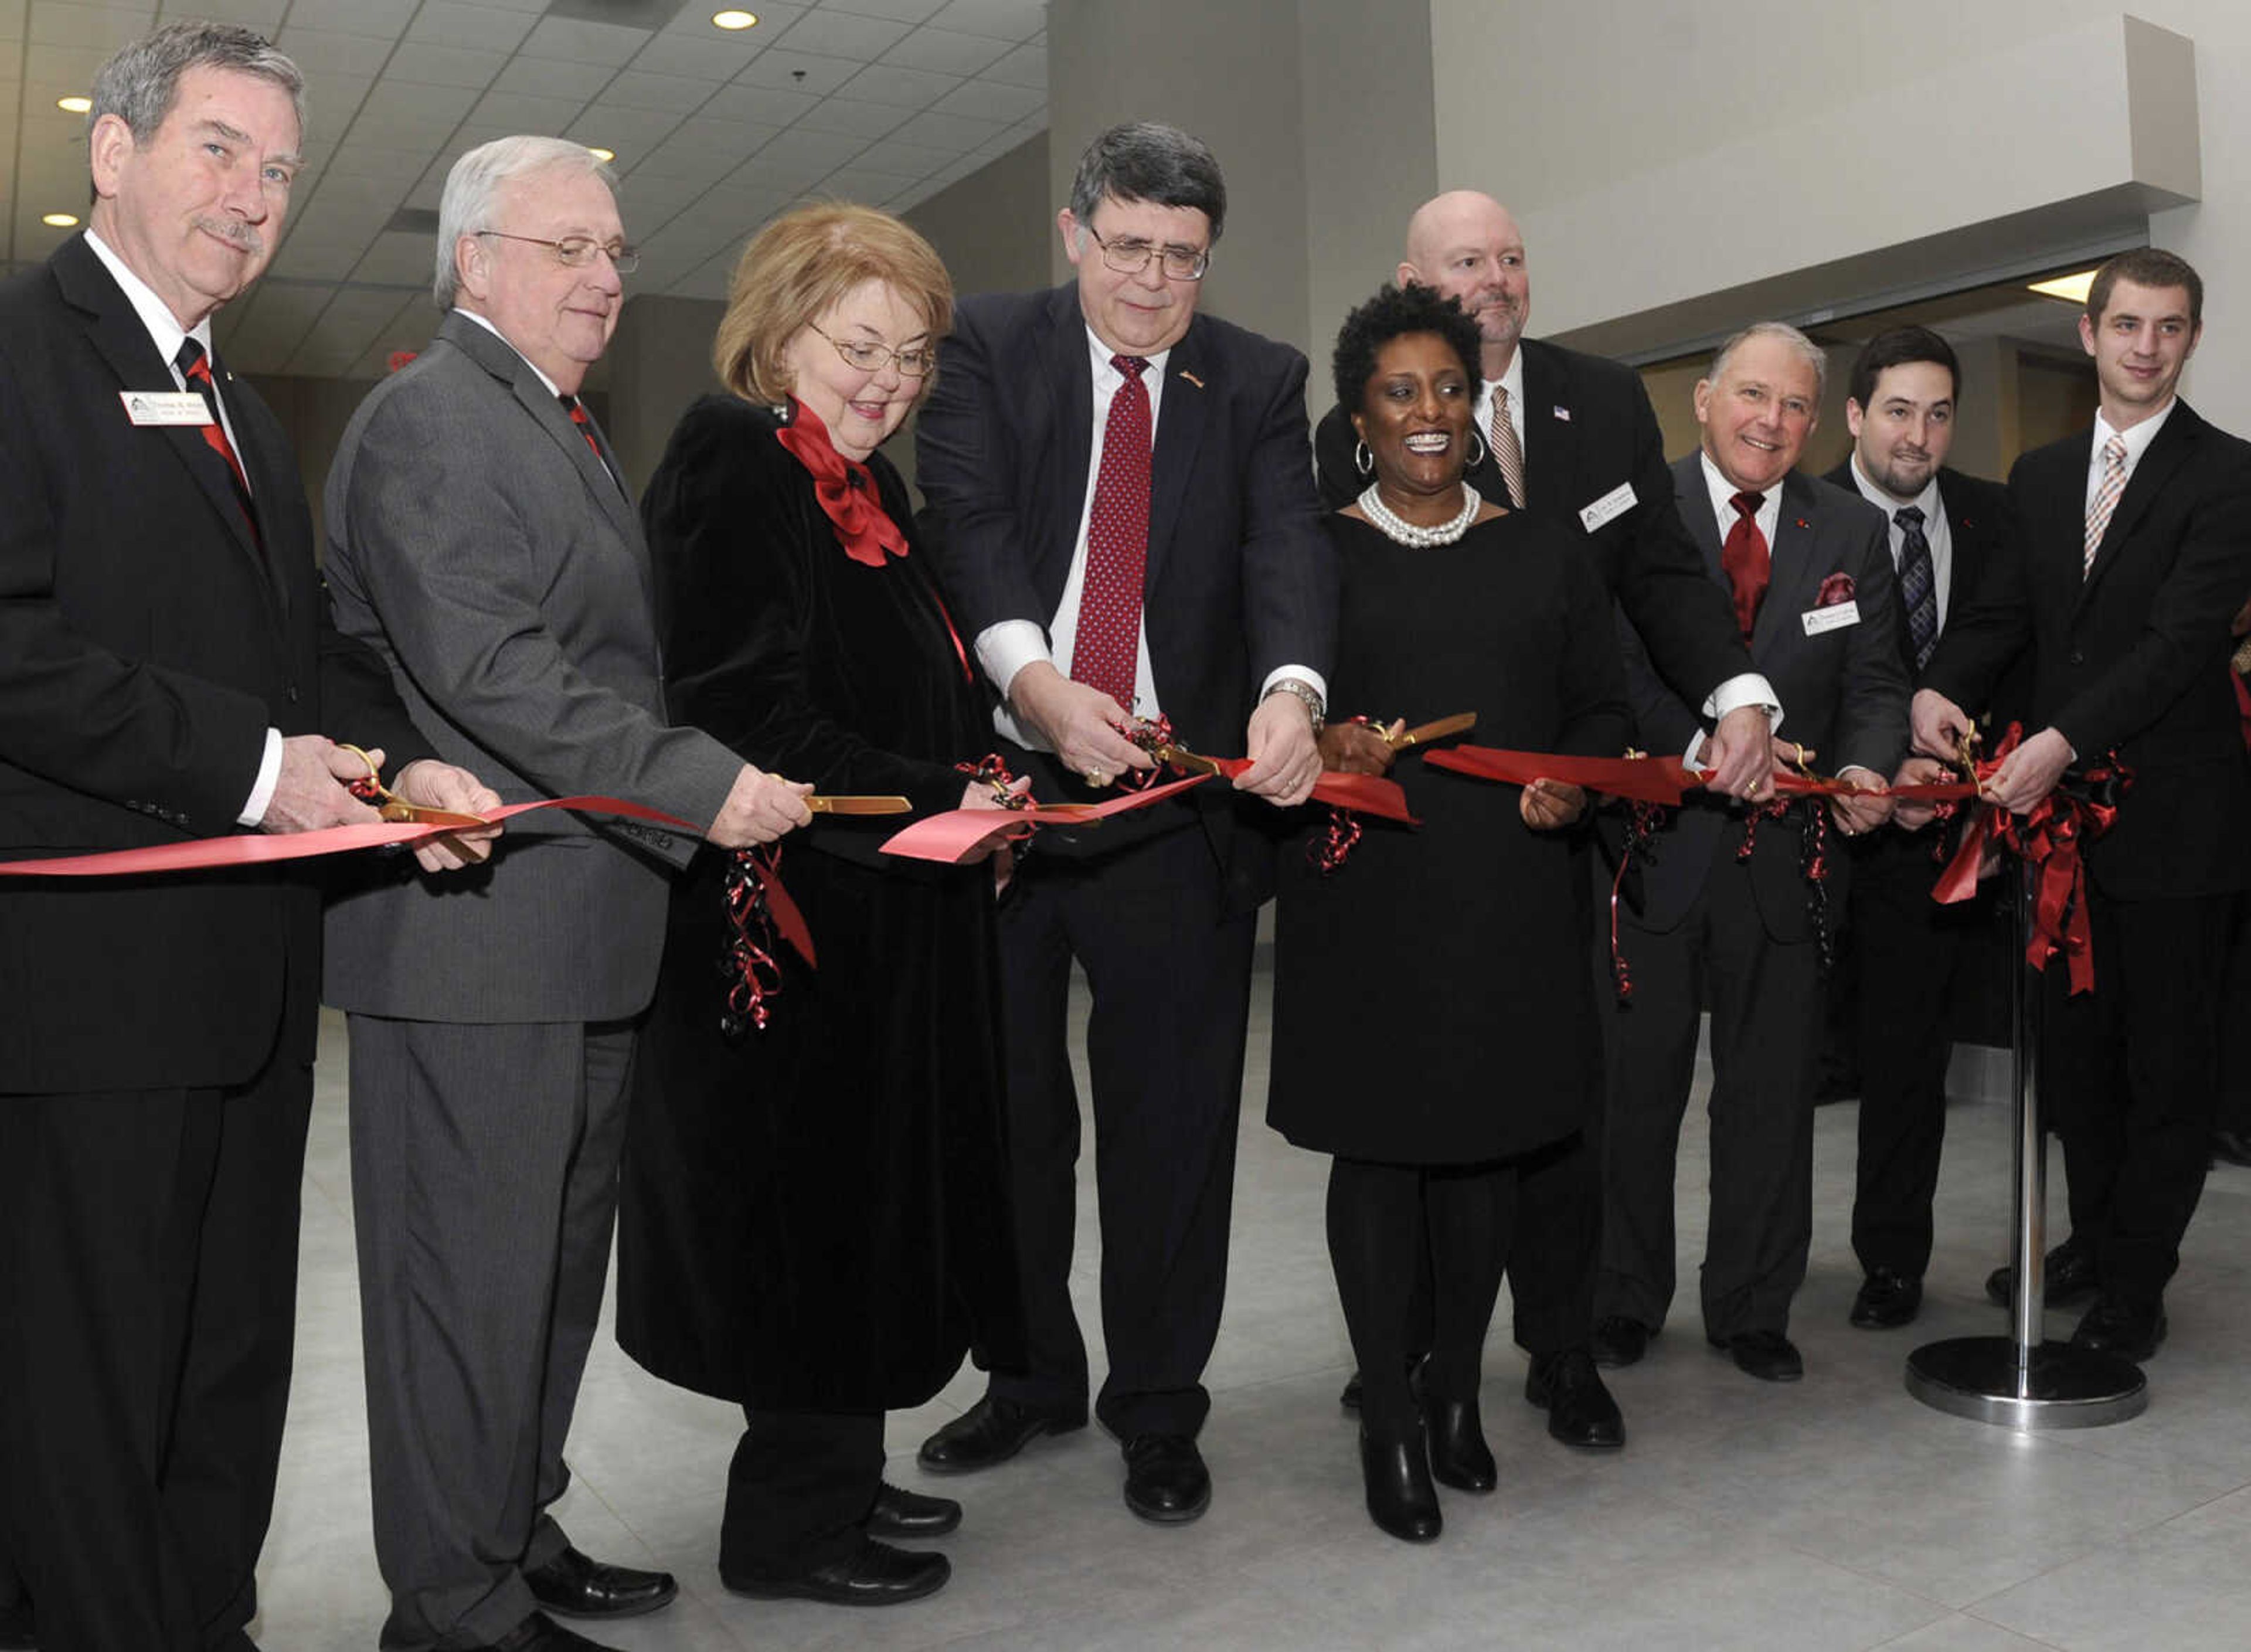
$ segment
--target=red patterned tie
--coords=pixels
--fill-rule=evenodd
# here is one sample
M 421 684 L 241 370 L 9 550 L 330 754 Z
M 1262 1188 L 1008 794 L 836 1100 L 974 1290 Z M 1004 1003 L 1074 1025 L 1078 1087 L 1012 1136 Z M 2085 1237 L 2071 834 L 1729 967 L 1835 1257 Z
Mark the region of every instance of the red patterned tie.
M 1148 392 L 1141 376 L 1147 364 L 1144 358 L 1113 355 L 1111 364 L 1125 377 L 1110 404 L 1088 532 L 1087 560 L 1072 655 L 1071 677 L 1109 693 L 1129 715 L 1132 712 L 1148 534 L 1151 483 L 1152 418 Z
M 619 480 L 597 438 L 590 418 L 578 398 L 572 395 L 559 395 L 558 399 L 571 420 L 606 474 L 614 482 Z
M 253 543 L 262 545 L 257 517 L 245 471 L 225 431 L 219 407 L 216 387 L 203 346 L 192 336 L 184 340 L 174 361 L 189 385 L 202 395 L 211 420 L 200 430 L 206 443 L 225 463 Z
M 1756 519 L 1764 496 L 1756 492 L 1737 492 L 1730 502 L 1738 513 L 1738 520 L 1730 527 L 1722 547 L 1721 564 L 1731 585 L 1734 607 L 1742 638 L 1748 642 L 1751 639 L 1761 600 L 1770 582 L 1771 567 L 1769 545 Z

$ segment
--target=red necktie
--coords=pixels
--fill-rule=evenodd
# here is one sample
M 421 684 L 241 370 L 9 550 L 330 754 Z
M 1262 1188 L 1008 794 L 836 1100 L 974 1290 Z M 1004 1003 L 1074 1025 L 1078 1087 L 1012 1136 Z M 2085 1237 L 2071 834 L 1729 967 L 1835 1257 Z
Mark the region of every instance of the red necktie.
M 578 429 L 605 472 L 614 482 L 618 482 L 617 473 L 612 467 L 597 438 L 590 418 L 577 397 L 571 395 L 559 395 L 558 399 L 574 426 Z
M 1147 364 L 1144 358 L 1114 355 L 1111 364 L 1125 377 L 1111 402 L 1089 525 L 1087 560 L 1072 654 L 1071 677 L 1109 693 L 1130 716 L 1133 707 L 1150 510 L 1152 421 L 1148 392 L 1141 376 Z
M 205 442 L 225 463 L 253 543 L 263 546 L 246 472 L 226 434 L 209 363 L 200 343 L 191 336 L 184 340 L 174 360 L 188 385 L 201 394 L 210 415 L 210 422 L 200 430 Z
M 1731 500 L 1739 519 L 1730 527 L 1721 550 L 1721 564 L 1731 585 L 1734 607 L 1742 638 L 1747 643 L 1751 639 L 1761 600 L 1770 582 L 1771 564 L 1768 543 L 1755 518 L 1764 500 L 1763 494 L 1738 491 Z

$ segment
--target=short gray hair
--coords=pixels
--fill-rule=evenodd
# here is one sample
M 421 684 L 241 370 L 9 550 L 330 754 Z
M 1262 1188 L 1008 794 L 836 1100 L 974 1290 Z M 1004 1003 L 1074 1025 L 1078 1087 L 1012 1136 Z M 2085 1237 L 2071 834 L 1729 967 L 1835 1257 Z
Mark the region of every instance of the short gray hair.
M 433 295 L 440 311 L 453 309 L 459 287 L 454 252 L 461 239 L 486 228 L 502 185 L 533 172 L 566 169 L 599 178 L 615 197 L 619 185 L 614 170 L 585 145 L 551 136 L 516 135 L 494 140 L 466 152 L 452 167 L 444 188 L 440 208 Z
M 1715 352 L 1705 378 L 1716 384 L 1733 353 L 1743 344 L 1756 337 L 1773 337 L 1790 346 L 1811 367 L 1816 379 L 1815 404 L 1817 411 L 1825 392 L 1827 357 L 1823 349 L 1797 328 L 1780 322 L 1761 321 L 1747 326 L 1727 339 Z
M 251 75 L 268 80 L 290 94 L 301 138 L 305 128 L 304 76 L 295 63 L 255 31 L 234 24 L 194 21 L 171 24 L 121 49 L 97 72 L 92 87 L 88 128 L 105 115 L 114 115 L 124 121 L 138 144 L 149 142 L 162 127 L 176 102 L 180 79 L 190 69 L 207 67 Z
M 1226 192 L 1220 168 L 1211 150 L 1198 138 L 1177 128 L 1152 121 L 1115 125 L 1098 135 L 1082 154 L 1070 197 L 1069 207 L 1080 226 L 1089 226 L 1094 212 L 1106 196 L 1122 201 L 1147 201 L 1161 206 L 1201 210 L 1209 220 L 1213 244 L 1220 239 L 1226 211 Z

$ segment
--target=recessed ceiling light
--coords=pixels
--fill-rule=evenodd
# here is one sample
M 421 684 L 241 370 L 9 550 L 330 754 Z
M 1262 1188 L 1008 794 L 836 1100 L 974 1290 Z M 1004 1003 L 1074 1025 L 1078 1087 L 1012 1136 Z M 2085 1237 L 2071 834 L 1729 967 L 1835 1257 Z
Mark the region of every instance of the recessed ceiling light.
M 2090 268 L 2073 274 L 2030 283 L 2029 290 L 2082 306 L 2086 303 L 2096 270 Z
M 54 228 L 67 228 L 76 226 L 80 221 L 78 216 L 68 212 L 57 212 L 45 214 L 42 219 L 43 224 Z
M 62 97 L 57 100 L 57 107 L 63 111 L 81 115 L 91 112 L 93 105 L 90 97 L 74 94 Z
M 712 15 L 711 21 L 716 27 L 727 31 L 740 31 L 754 27 L 759 20 L 755 14 L 745 10 L 731 9 L 719 11 Z
M 613 162 L 617 157 L 614 150 L 600 146 L 588 145 L 589 152 L 599 161 L 605 163 Z

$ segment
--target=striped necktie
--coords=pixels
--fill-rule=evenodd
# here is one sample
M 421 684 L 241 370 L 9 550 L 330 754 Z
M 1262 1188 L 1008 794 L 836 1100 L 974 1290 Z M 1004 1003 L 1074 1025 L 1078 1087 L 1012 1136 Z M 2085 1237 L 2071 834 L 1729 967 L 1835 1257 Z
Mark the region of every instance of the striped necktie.
M 2104 467 L 2103 475 L 2087 511 L 2082 573 L 2083 580 L 2089 573 L 2126 482 L 2126 446 L 2122 436 L 2114 434 L 2106 441 L 2101 454 Z
M 1939 630 L 1933 556 L 1924 530 L 1925 515 L 1919 507 L 1909 506 L 1898 509 L 1894 518 L 1902 532 L 1899 579 L 1901 595 L 1907 612 L 1908 635 L 1917 671 L 1926 664 L 1936 642 Z
M 1523 451 L 1510 413 L 1510 397 L 1506 385 L 1496 385 L 1489 444 L 1506 488 L 1513 508 L 1523 509 L 1526 499 Z
M 202 344 L 191 336 L 184 339 L 174 360 L 185 382 L 201 395 L 211 419 L 200 430 L 206 445 L 223 460 L 253 542 L 263 550 L 257 514 L 245 470 L 226 433 L 212 373 Z

